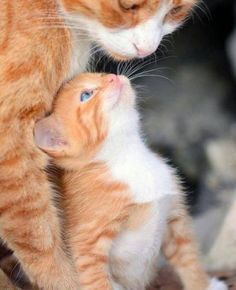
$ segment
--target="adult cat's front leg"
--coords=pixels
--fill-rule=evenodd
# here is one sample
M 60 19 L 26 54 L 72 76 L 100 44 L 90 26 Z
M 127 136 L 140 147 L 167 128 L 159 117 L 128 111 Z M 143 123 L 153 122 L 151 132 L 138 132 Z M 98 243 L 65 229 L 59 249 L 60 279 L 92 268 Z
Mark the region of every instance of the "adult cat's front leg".
M 22 120 L 19 118 L 13 118 L 9 126 L 6 124 L 0 126 L 1 144 L 0 167 L 0 234 L 10 247 L 14 250 L 15 254 L 23 266 L 30 278 L 35 282 L 43 289 L 53 289 L 58 290 L 62 289 L 74 290 L 78 289 L 76 280 L 72 266 L 62 248 L 62 243 L 59 220 L 56 209 L 53 203 L 53 192 L 50 186 L 44 171 L 46 164 L 46 158 L 34 145 L 32 139 L 32 120 Z
M 36 282 L 42 290 L 78 290 L 76 278 L 71 264 L 63 249 L 59 220 L 56 209 L 53 203 L 53 193 L 44 170 L 47 163 L 46 156 L 34 146 L 33 133 L 34 122 L 50 110 L 53 98 L 68 74 L 71 58 L 70 33 L 65 29 L 38 29 L 46 23 L 36 17 L 45 14 L 46 10 L 51 12 L 56 18 L 56 1 L 14 1 L 0 0 L 0 7 L 0 235 L 7 244 L 14 252 L 20 263 L 32 282 Z

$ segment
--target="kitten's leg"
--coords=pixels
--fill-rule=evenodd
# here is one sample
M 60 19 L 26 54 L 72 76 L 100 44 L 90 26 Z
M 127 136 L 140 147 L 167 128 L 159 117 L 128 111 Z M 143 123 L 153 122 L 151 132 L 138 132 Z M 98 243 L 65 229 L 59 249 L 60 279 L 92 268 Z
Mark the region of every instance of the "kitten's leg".
M 78 274 L 81 290 L 113 290 L 117 289 L 112 287 L 112 279 L 110 276 L 109 263 L 109 250 L 111 246 L 113 240 L 116 236 L 118 232 L 119 225 L 113 225 L 113 221 L 108 225 L 101 225 L 102 221 L 96 220 L 91 221 L 91 223 L 96 224 L 95 227 L 91 227 L 91 224 L 89 223 L 84 224 L 83 228 L 79 228 L 80 233 L 78 232 L 76 236 L 73 240 L 71 238 L 71 248 L 75 258 L 76 267 Z M 104 216 L 104 220 L 106 219 Z
M 91 206 L 89 207 L 83 204 L 82 214 L 77 215 L 77 213 L 81 212 L 81 205 L 76 199 L 71 196 L 66 198 L 67 200 L 66 213 L 67 211 L 66 219 L 68 224 L 65 225 L 69 233 L 69 242 L 74 258 L 79 279 L 79 283 L 81 290 L 115 290 L 110 272 L 109 263 L 109 254 L 112 244 L 112 243 L 120 231 L 123 223 L 127 218 L 127 211 L 120 208 L 123 202 L 117 193 L 117 200 L 112 198 L 112 193 L 110 193 L 110 201 L 108 196 L 101 204 L 101 196 L 100 201 L 96 201 L 96 197 L 90 201 Z M 98 195 L 105 197 L 100 191 Z
M 174 202 L 174 206 L 172 210 L 170 219 L 168 223 L 167 229 L 164 241 L 162 248 L 164 254 L 170 264 L 172 265 L 179 275 L 186 290 L 226 290 L 227 288 L 223 283 L 215 279 L 210 280 L 203 267 L 200 261 L 200 256 L 196 245 L 193 236 L 190 224 L 190 218 L 184 205 L 181 198 L 177 198 Z
M 73 268 L 62 248 L 62 243 L 59 220 L 56 209 L 53 203 L 53 193 L 44 170 L 46 163 L 45 155 L 40 152 L 34 145 L 32 136 L 33 126 L 28 119 L 24 122 L 20 120 L 16 120 L 17 124 L 13 124 L 11 128 L 8 132 L 0 130 L 2 150 L 0 158 L 0 233 L 3 240 L 7 242 L 8 246 L 12 249 L 32 281 L 37 283 L 41 289 L 70 290 L 78 289 L 74 273 Z M 7 138 L 2 137 L 3 132 L 7 133 Z

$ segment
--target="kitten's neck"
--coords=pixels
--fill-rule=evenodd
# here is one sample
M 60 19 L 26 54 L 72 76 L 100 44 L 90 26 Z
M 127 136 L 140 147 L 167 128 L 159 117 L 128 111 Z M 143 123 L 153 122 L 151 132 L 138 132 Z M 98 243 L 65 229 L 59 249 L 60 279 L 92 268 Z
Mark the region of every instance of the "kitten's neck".
M 100 152 L 96 157 L 96 161 L 104 162 L 110 171 L 112 176 L 115 180 L 127 185 L 128 185 L 133 196 L 133 201 L 137 203 L 144 203 L 151 202 L 158 199 L 168 198 L 172 195 L 178 192 L 175 181 L 174 182 L 175 177 L 171 168 L 165 163 L 163 159 L 154 154 L 145 144 L 138 130 L 127 132 L 128 134 L 108 137 L 103 147 Z
M 127 130 L 127 132 L 124 136 L 124 134 L 108 136 L 99 153 L 96 155 L 95 160 L 97 161 L 101 161 L 106 163 L 111 164 L 115 161 L 124 163 L 124 161 L 128 162 L 130 158 L 134 154 L 138 156 L 136 157 L 140 156 L 141 152 L 146 151 L 148 150 L 145 145 L 139 133 Z

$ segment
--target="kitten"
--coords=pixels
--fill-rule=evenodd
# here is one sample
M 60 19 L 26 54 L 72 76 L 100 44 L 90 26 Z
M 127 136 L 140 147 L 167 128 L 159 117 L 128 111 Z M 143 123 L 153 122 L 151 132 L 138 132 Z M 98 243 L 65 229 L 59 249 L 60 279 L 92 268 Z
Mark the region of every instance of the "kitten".
M 89 47 L 91 42 L 96 42 L 115 58 L 122 59 L 128 59 L 136 57 L 143 57 L 153 52 L 157 47 L 162 37 L 180 25 L 195 2 L 194 0 L 56 0 L 24 0 L 18 1 L 0 0 L 0 142 L 0 235 L 4 241 L 14 252 L 32 281 L 37 283 L 42 289 L 77 289 L 77 284 L 73 267 L 63 249 L 60 223 L 53 200 L 53 192 L 44 170 L 48 160 L 36 147 L 33 141 L 33 129 L 35 121 L 44 116 L 46 112 L 50 111 L 54 97 L 63 83 L 77 73 L 84 70 L 89 57 Z
M 161 157 L 150 151 L 143 141 L 140 131 L 139 116 L 135 103 L 135 93 L 130 84 L 128 79 L 122 76 L 86 73 L 79 76 L 70 82 L 61 90 L 55 103 L 54 110 L 50 116 L 38 122 L 35 128 L 35 139 L 37 144 L 42 150 L 50 155 L 59 166 L 65 170 L 63 181 L 63 195 L 62 208 L 65 213 L 65 230 L 70 248 L 72 252 L 82 290 L 106 290 L 110 289 L 143 290 L 151 283 L 156 272 L 158 258 L 161 246 L 165 256 L 181 277 L 185 290 L 226 290 L 227 286 L 216 280 L 210 280 L 200 264 L 198 252 L 194 243 L 189 223 L 189 219 L 183 200 L 183 194 L 180 188 L 177 177 L 173 169 L 168 166 Z

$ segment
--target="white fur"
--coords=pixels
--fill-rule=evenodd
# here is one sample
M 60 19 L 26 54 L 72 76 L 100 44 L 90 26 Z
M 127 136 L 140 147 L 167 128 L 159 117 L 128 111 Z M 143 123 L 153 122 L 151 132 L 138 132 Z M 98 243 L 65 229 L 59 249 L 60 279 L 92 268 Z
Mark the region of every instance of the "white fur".
M 69 73 L 68 72 L 67 80 L 71 79 L 76 75 L 85 71 L 90 57 L 90 53 L 91 41 L 88 37 L 85 32 L 82 33 L 76 29 L 70 28 L 71 38 L 72 51 L 71 58 L 71 63 Z M 73 26 L 74 26 L 73 21 L 71 24 L 71 20 L 74 18 L 72 16 L 68 17 L 62 5 L 60 5 L 58 9 L 58 14 L 63 16 L 61 17 L 66 20 L 65 21 L 68 26 L 68 27 Z
M 111 273 L 121 281 L 126 281 L 123 285 L 125 290 L 145 290 L 147 285 L 155 278 L 159 253 L 166 224 L 167 216 L 170 210 L 171 200 L 167 198 L 164 198 L 153 203 L 152 213 L 150 219 L 140 228 L 136 230 L 122 232 L 114 242 L 110 254 L 111 264 Z M 120 267 L 112 261 L 122 261 L 123 266 Z M 112 267 L 114 263 L 115 267 Z
M 85 71 L 89 59 L 90 49 L 90 41 L 83 39 L 83 36 L 79 36 L 72 30 L 71 29 L 72 43 L 72 47 L 71 66 L 70 71 L 68 76 L 68 80 L 72 78 L 77 74 Z
M 147 55 L 155 52 L 164 36 L 173 32 L 181 23 L 176 23 L 164 21 L 165 17 L 172 7 L 171 5 L 171 1 L 162 1 L 155 14 L 151 18 L 144 22 L 134 27 L 129 29 L 125 28 L 121 28 L 111 29 L 106 27 L 99 22 L 90 18 L 86 17 L 82 15 L 70 15 L 70 18 L 73 18 L 73 23 L 77 22 L 79 27 L 83 30 L 83 34 L 87 33 L 87 37 L 101 45 L 106 51 L 113 52 L 126 57 L 131 58 L 144 57 L 139 55 L 137 48 L 142 51 L 146 51 Z
M 157 267 L 157 261 L 167 220 L 174 196 L 179 194 L 175 180 L 173 170 L 164 162 L 162 158 L 152 153 L 142 140 L 139 127 L 139 116 L 134 104 L 135 96 L 129 85 L 123 87 L 121 94 L 120 101 L 112 108 L 109 106 L 104 106 L 104 112 L 109 108 L 107 114 L 109 126 L 109 132 L 104 144 L 95 159 L 106 163 L 110 170 L 114 179 L 128 185 L 132 194 L 132 202 L 137 203 L 152 203 L 152 210 L 149 220 L 137 230 L 129 231 L 123 231 L 114 242 L 110 252 L 111 266 L 111 271 L 114 277 L 118 277 L 120 281 L 125 281 L 122 286 L 127 290 L 145 290 L 145 288 L 152 279 Z M 116 260 L 121 261 L 125 268 L 117 266 Z
M 170 1 L 162 1 L 161 5 L 157 10 L 153 17 L 142 23 L 133 28 L 127 29 L 109 29 L 105 27 L 99 23 L 87 22 L 88 30 L 93 32 L 92 33 L 101 45 L 111 51 L 130 58 L 139 57 L 137 50 L 138 47 L 141 50 L 145 51 L 149 54 L 155 52 L 164 36 L 172 32 L 176 29 L 177 25 L 165 22 L 164 18 L 171 8 Z M 95 26 L 97 30 L 91 30 Z
M 108 138 L 105 143 L 102 150 L 99 155 L 98 159 L 105 161 L 108 165 L 114 178 L 119 181 L 129 185 L 132 193 L 134 202 L 139 203 L 149 202 L 169 195 L 178 194 L 176 185 L 173 182 L 173 178 L 172 171 L 162 159 L 156 156 L 146 147 L 141 139 L 135 132 L 129 132 L 129 134 L 123 138 L 118 135 L 116 139 Z
M 139 117 L 138 113 L 131 101 L 135 99 L 134 93 L 127 84 L 122 93 L 122 101 L 110 112 L 108 112 L 109 125 L 109 133 L 101 150 L 95 158 L 107 163 L 115 179 L 123 183 L 128 184 L 133 194 L 133 201 L 137 203 L 145 203 L 171 196 L 179 194 L 175 181 L 173 169 L 166 164 L 163 159 L 152 152 L 145 144 L 140 134 Z
M 228 288 L 225 283 L 218 280 L 214 278 L 211 281 L 211 282 L 207 290 L 228 290 Z

